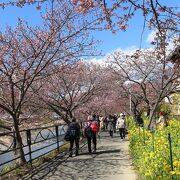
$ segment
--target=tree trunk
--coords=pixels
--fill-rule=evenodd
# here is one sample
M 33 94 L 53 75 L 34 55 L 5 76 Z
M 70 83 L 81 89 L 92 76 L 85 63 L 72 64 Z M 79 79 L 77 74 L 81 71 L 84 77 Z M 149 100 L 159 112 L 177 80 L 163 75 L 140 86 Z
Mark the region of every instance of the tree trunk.
M 73 118 L 72 110 L 71 112 L 69 109 L 68 114 L 68 120 L 72 120 Z
M 150 111 L 151 113 L 150 108 L 148 105 L 147 112 L 147 117 L 151 116 L 150 115 Z
M 16 144 L 16 148 L 15 152 L 16 156 L 19 156 L 20 157 L 20 161 L 19 159 L 18 163 L 22 164 L 26 162 L 26 161 L 23 149 L 23 144 L 21 135 L 19 131 L 19 128 L 18 121 L 15 117 L 14 119 L 14 123 L 15 135 Z
M 160 102 L 156 102 L 152 108 L 150 112 L 149 120 L 148 129 L 150 129 L 150 128 L 155 126 L 155 120 L 154 122 L 155 118 L 154 120 L 155 116 L 154 118 L 156 112 L 157 106 L 159 103 Z

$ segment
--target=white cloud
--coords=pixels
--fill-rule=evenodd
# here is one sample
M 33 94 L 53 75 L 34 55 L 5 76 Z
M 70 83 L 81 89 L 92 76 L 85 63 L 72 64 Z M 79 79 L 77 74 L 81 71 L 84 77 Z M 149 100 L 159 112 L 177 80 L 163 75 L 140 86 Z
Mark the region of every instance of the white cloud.
M 174 44 L 174 40 L 177 39 L 178 36 L 177 35 L 171 36 L 169 35 L 170 38 L 169 38 L 167 42 L 168 44 L 167 48 L 166 46 L 166 51 L 167 55 L 172 52 L 172 50 L 177 46 Z M 147 37 L 146 42 L 150 44 L 149 48 L 147 49 L 153 49 L 153 45 L 150 43 L 155 40 L 153 39 L 156 38 L 156 32 L 158 32 L 154 30 L 150 32 Z
M 105 54 L 101 59 L 101 57 L 99 58 L 95 58 L 97 57 L 90 59 L 86 60 L 86 62 L 102 65 L 106 65 L 109 63 L 106 61 L 108 56 L 113 53 L 116 52 L 120 51 L 121 52 L 127 55 L 131 55 L 135 53 L 139 48 L 137 46 L 133 45 L 134 46 L 130 46 L 125 48 L 117 48 Z M 154 38 L 156 37 L 156 32 L 157 31 L 153 30 L 148 34 L 146 41 L 146 43 L 152 44 L 151 43 L 153 40 L 154 42 Z M 174 47 L 173 41 L 175 37 L 173 38 L 172 38 L 168 45 L 167 50 L 167 54 L 169 50 L 170 53 Z M 151 45 L 147 48 L 146 49 L 153 50 L 153 45 Z M 145 50 L 145 49 L 141 49 L 141 51 Z
M 90 63 L 94 64 L 98 64 L 102 66 L 106 64 L 105 60 L 106 62 L 106 55 L 105 57 L 99 58 L 95 58 L 83 60 L 84 61 L 87 63 L 92 64 Z
M 129 55 L 135 53 L 136 51 L 137 50 L 138 50 L 137 46 L 134 45 L 126 48 L 118 48 L 110 53 L 115 52 L 116 52 L 120 51 L 124 53 L 125 54 Z
M 123 48 L 118 48 L 110 52 L 106 53 L 104 57 L 100 58 L 94 58 L 85 60 L 86 62 L 91 63 L 102 65 L 107 65 L 107 61 L 106 61 L 108 56 L 113 53 L 116 52 L 120 51 L 124 53 L 125 54 L 130 55 L 134 53 L 135 53 L 138 48 L 135 46 L 129 46 L 131 47 Z
M 150 43 L 155 40 L 154 39 L 156 36 L 156 30 L 155 32 L 154 30 L 150 32 L 147 37 L 146 42 L 148 43 Z
M 105 60 L 105 57 L 101 57 L 103 58 L 94 58 L 86 60 L 85 61 L 92 63 L 94 63 L 103 64 Z

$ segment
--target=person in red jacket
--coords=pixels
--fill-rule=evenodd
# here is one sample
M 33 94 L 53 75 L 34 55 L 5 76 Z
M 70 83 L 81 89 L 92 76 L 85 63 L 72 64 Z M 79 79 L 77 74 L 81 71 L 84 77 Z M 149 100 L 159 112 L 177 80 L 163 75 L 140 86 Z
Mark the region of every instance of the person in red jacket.
M 96 119 L 96 115 L 94 115 L 93 114 L 92 119 L 90 119 L 86 125 L 85 130 L 85 135 L 87 139 L 88 147 L 89 154 L 90 153 L 92 153 L 91 142 L 92 140 L 93 146 L 93 152 L 96 152 L 97 146 L 97 135 L 99 130 L 99 126 L 97 121 Z

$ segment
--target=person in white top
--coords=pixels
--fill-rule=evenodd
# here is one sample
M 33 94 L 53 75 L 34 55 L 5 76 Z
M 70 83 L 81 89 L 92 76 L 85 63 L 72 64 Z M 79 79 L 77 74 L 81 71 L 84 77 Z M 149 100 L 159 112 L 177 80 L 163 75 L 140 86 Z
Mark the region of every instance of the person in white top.
M 125 130 L 126 126 L 125 121 L 125 115 L 122 113 L 121 113 L 117 120 L 116 127 L 118 130 L 119 128 L 119 131 L 121 139 L 124 139 L 125 137 Z

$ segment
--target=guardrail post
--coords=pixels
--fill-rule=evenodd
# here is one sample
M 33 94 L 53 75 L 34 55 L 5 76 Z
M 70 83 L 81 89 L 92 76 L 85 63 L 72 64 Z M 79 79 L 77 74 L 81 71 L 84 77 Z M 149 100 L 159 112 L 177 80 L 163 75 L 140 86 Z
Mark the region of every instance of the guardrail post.
M 31 131 L 29 128 L 27 131 L 26 129 L 27 142 L 29 150 L 29 161 L 32 167 L 32 157 L 31 144 Z
M 146 144 L 145 141 L 145 128 L 143 124 L 143 140 L 144 146 Z
M 139 133 L 139 138 L 141 142 L 141 134 L 140 129 L 140 125 L 138 125 Z
M 173 164 L 172 151 L 171 137 L 170 133 L 168 133 L 169 149 L 170 149 L 170 159 L 171 167 L 171 171 L 173 171 L 174 167 L 173 169 Z M 172 179 L 174 179 L 174 176 L 172 174 Z
M 57 142 L 57 146 L 58 154 L 60 152 L 59 145 L 59 135 L 58 126 L 55 126 L 56 136 Z
M 154 153 L 154 135 L 155 131 L 153 127 L 152 128 L 152 132 L 151 130 L 152 136 L 152 150 Z

